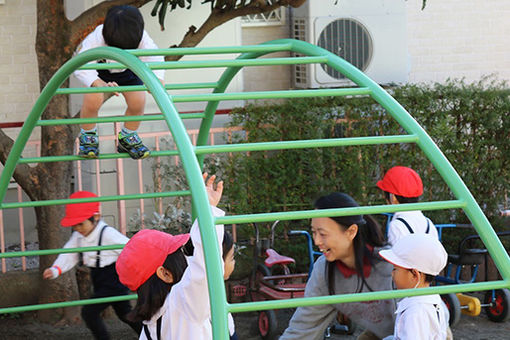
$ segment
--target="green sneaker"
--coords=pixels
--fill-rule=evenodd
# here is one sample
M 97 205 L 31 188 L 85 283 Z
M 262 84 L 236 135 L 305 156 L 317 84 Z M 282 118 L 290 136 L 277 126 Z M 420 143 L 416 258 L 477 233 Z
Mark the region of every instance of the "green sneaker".
M 150 151 L 142 142 L 140 138 L 137 133 L 138 132 L 134 132 L 127 135 L 123 135 L 119 132 L 118 138 L 118 142 L 117 151 L 120 153 L 128 153 L 132 159 L 144 159 L 150 155 Z
M 97 133 L 81 133 L 79 137 L 79 149 L 78 156 L 86 158 L 96 158 L 99 154 L 99 139 Z

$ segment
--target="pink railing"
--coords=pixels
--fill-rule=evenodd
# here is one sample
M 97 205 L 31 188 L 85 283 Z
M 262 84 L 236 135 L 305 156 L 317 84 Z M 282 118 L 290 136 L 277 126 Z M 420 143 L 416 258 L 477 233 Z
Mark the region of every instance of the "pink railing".
M 154 150 L 159 151 L 161 145 L 160 141 L 161 137 L 169 137 L 169 131 L 162 131 L 160 132 L 152 132 L 140 133 L 140 137 L 148 144 L 151 145 L 150 138 L 153 142 Z M 125 180 L 124 159 L 116 159 L 117 187 L 117 194 L 121 195 L 125 193 Z M 215 145 L 215 136 L 219 135 L 226 136 L 227 140 L 231 140 L 233 132 L 242 130 L 239 126 L 232 128 L 210 128 L 210 144 Z M 126 206 L 125 201 L 118 201 L 117 211 L 117 215 L 119 219 L 117 226 L 122 233 L 126 234 L 127 229 L 126 210 Z M 23 208 L 18 208 L 19 240 L 22 252 L 25 250 L 25 225 L 23 215 Z M 95 179 L 96 192 L 100 197 L 102 190 L 100 160 L 93 161 L 95 170 L 94 181 Z M 137 190 L 140 194 L 144 192 L 143 181 L 143 176 L 144 170 L 142 166 L 142 161 L 138 159 L 136 168 L 137 184 Z M 4 215 L 2 210 L 0 210 L 0 252 L 4 253 L 6 249 L 4 226 Z M 82 169 L 82 161 L 77 161 L 75 167 L 77 173 L 76 182 L 77 190 L 83 190 L 83 181 L 84 175 Z M 120 131 L 121 123 L 115 123 L 114 134 L 112 135 L 100 136 L 100 141 L 105 141 L 116 142 L 118 132 Z M 28 141 L 27 148 L 33 148 L 38 157 L 40 155 L 40 141 Z M 141 228 L 145 227 L 143 219 L 145 208 L 144 200 L 140 198 L 138 210 L 140 210 Z M 197 129 L 187 130 L 193 145 L 195 145 L 199 130 Z M 22 190 L 20 186 L 15 183 L 17 191 L 17 201 L 22 203 L 23 199 Z M 163 203 L 160 199 L 156 208 L 160 215 L 163 213 Z M 3 274 L 7 271 L 6 264 L 6 260 L 2 258 L 1 263 Z M 26 271 L 26 258 L 22 257 L 22 270 Z M 161 191 L 161 182 L 159 179 L 155 185 L 158 191 Z M 174 156 L 176 166 L 179 162 L 178 157 Z M 78 142 L 76 139 L 75 150 L 78 150 Z M 155 162 L 161 162 L 158 156 Z M 156 170 L 160 179 L 159 168 Z

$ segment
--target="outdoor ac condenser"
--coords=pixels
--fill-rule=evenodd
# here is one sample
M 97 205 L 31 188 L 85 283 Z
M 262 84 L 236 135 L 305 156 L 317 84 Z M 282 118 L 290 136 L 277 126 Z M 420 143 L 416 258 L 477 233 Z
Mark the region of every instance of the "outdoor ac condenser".
M 407 47 L 406 10 L 405 0 L 338 0 L 336 4 L 334 0 L 309 0 L 293 11 L 292 26 L 293 38 L 306 41 L 324 48 L 346 60 L 364 72 L 378 84 L 404 83 L 408 80 L 409 64 Z M 352 83 L 336 71 L 324 65 L 315 64 L 313 65 L 295 65 L 293 75 L 294 87 L 303 88 L 336 87 L 353 85 Z

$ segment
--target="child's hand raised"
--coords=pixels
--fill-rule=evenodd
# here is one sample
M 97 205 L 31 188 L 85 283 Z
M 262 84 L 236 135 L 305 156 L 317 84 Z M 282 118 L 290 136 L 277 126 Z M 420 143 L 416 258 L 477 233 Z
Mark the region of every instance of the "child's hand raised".
M 217 176 L 213 175 L 208 179 L 207 180 L 208 174 L 206 171 L 204 174 L 203 172 L 203 178 L 205 182 L 206 186 L 206 191 L 208 196 L 209 202 L 212 206 L 217 206 L 221 198 L 223 189 L 223 181 L 218 182 L 216 185 L 216 189 L 214 188 L 214 184 L 216 177 Z

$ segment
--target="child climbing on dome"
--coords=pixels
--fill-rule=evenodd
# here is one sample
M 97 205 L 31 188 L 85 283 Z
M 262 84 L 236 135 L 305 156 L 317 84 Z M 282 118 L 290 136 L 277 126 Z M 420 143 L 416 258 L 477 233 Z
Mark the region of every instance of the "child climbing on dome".
M 212 339 L 211 313 L 203 247 L 198 222 L 195 220 L 189 234 L 173 235 L 154 230 L 143 230 L 134 235 L 122 251 L 116 266 L 121 282 L 138 294 L 136 305 L 129 317 L 134 321 L 143 321 L 143 329 L 139 340 L 148 340 Z M 233 241 L 231 235 L 224 231 L 224 225 L 216 225 L 216 233 L 223 264 L 223 276 L 226 281 L 233 271 L 235 266 Z M 218 182 L 214 189 L 215 175 L 211 176 L 207 181 L 207 173 L 203 173 L 204 180 L 213 216 L 223 216 L 224 212 L 216 207 L 220 200 L 223 188 L 223 181 Z M 193 254 L 186 260 L 183 248 L 190 238 L 193 244 Z M 230 338 L 236 340 L 232 316 L 228 313 L 228 318 Z
M 103 24 L 99 26 L 83 40 L 77 50 L 78 54 L 90 49 L 103 46 L 110 46 L 125 49 L 157 49 L 158 47 L 144 29 L 144 20 L 138 8 L 127 5 L 121 5 L 110 8 L 107 13 Z M 109 87 L 133 85 L 143 85 L 142 80 L 129 69 L 113 70 L 79 70 L 73 73 L 78 80 L 88 87 Z M 142 159 L 150 156 L 150 151 L 142 142 L 137 132 L 140 121 L 126 121 L 118 136 L 118 152 L 128 153 L 132 159 Z M 99 154 L 99 140 L 96 123 L 81 124 L 81 130 L 79 138 L 79 156 L 87 158 L 96 158 Z M 99 110 L 104 101 L 104 93 L 86 93 L 83 98 L 83 102 L 80 113 L 80 118 L 97 118 Z M 145 92 L 141 91 L 122 92 L 127 105 L 125 116 L 138 116 L 143 115 L 145 104 Z M 163 56 L 147 56 L 139 58 L 145 62 L 164 61 Z M 153 70 L 163 85 L 164 83 L 164 70 Z M 102 60 L 98 62 L 110 62 L 107 60 Z

